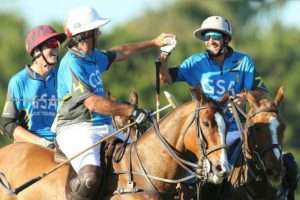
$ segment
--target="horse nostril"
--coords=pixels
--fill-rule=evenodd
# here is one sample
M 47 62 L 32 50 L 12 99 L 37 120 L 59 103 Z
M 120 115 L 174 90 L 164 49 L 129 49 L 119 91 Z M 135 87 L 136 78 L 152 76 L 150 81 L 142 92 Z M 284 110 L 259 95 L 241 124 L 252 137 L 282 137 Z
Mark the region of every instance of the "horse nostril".
M 215 168 L 217 172 L 221 172 L 222 170 L 222 166 L 220 165 L 216 165 Z
M 224 176 L 226 175 L 226 172 L 225 167 L 224 167 L 220 164 L 217 165 L 213 168 L 215 168 L 215 172 L 219 175 Z

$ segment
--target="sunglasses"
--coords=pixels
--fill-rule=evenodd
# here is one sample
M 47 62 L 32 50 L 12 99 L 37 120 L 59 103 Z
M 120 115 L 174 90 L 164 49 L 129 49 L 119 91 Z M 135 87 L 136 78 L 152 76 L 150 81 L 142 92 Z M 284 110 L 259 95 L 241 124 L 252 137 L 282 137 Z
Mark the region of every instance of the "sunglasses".
M 206 33 L 205 33 L 203 37 L 202 36 L 203 41 L 207 41 L 211 38 L 213 40 L 218 40 L 218 41 L 223 39 L 223 34 L 218 32 L 208 32 Z
M 56 39 L 51 39 L 47 41 L 43 44 L 44 47 L 49 48 L 58 48 L 60 44 L 60 42 Z

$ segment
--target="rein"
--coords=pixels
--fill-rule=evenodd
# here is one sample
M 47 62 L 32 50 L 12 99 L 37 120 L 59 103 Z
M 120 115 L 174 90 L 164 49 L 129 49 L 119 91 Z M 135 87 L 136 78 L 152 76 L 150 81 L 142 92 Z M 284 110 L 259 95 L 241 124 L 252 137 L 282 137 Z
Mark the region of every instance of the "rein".
M 195 111 L 195 114 L 193 119 L 192 122 L 192 124 L 195 119 L 196 123 L 196 126 L 198 143 L 199 143 L 201 147 L 202 155 L 206 158 L 208 158 L 208 155 L 216 151 L 220 150 L 224 148 L 225 148 L 226 150 L 227 146 L 226 144 L 213 147 L 212 147 L 209 149 L 207 149 L 207 144 L 202 142 L 203 140 L 205 143 L 205 139 L 204 136 L 203 131 L 200 124 L 200 118 L 199 113 L 200 111 L 208 108 L 208 106 L 202 106 L 201 108 L 198 101 L 197 107 Z
M 151 117 L 156 136 L 160 139 L 159 140 L 166 149 L 170 156 L 174 159 L 176 163 L 180 166 L 187 172 L 191 174 L 179 179 L 171 179 L 163 178 L 155 176 L 148 174 L 141 160 L 140 156 L 136 147 L 136 141 L 131 144 L 134 148 L 138 159 L 138 163 L 142 172 L 138 172 L 130 170 L 131 171 L 118 171 L 114 174 L 130 174 L 129 179 L 128 186 L 132 186 L 132 175 L 144 176 L 151 186 L 152 186 L 153 190 L 160 194 L 162 193 L 155 186 L 152 181 L 153 180 L 159 181 L 171 184 L 176 184 L 180 183 L 196 178 L 200 179 L 203 185 L 207 180 L 209 171 L 209 165 L 208 155 L 214 152 L 222 149 L 227 147 L 227 145 L 221 145 L 207 149 L 207 143 L 204 144 L 205 140 L 202 128 L 201 130 L 199 111 L 203 110 L 208 108 L 208 106 L 203 106 L 201 108 L 198 101 L 194 116 L 189 124 L 185 130 L 185 134 L 195 121 L 196 125 L 196 129 L 198 142 L 201 147 L 203 158 L 198 164 L 191 162 L 180 157 L 178 154 L 168 142 L 160 132 L 158 123 L 154 116 Z M 146 191 L 142 189 L 135 189 L 131 188 L 133 192 Z M 116 193 L 120 194 L 125 189 L 121 187 L 121 190 L 117 190 Z M 189 169 L 194 168 L 195 170 Z

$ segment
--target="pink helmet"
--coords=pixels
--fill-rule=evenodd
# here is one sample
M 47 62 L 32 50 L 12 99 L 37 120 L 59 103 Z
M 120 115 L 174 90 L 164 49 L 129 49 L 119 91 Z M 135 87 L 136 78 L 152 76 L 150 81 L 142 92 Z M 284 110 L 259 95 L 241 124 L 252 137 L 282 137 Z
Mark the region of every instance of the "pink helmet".
M 64 33 L 60 33 L 56 32 L 54 28 L 48 25 L 41 25 L 32 29 L 27 35 L 25 43 L 26 47 L 26 51 L 30 54 L 28 55 L 32 55 L 34 49 L 46 41 L 52 38 L 54 38 L 58 39 L 60 43 L 63 43 L 66 38 L 66 36 Z

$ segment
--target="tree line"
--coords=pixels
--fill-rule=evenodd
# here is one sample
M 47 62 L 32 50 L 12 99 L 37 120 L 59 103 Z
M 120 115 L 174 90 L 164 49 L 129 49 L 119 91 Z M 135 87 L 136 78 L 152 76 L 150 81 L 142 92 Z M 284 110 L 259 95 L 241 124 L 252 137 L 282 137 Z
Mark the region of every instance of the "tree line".
M 298 45 L 300 41 L 300 32 L 299 27 L 287 26 L 272 13 L 282 8 L 287 2 L 283 0 L 239 1 L 212 0 L 208 1 L 187 0 L 183 1 L 175 0 L 168 3 L 155 10 L 148 10 L 142 15 L 137 17 L 114 28 L 111 32 L 103 34 L 98 42 L 98 46 L 102 49 L 107 49 L 117 44 L 132 42 L 152 38 L 161 32 L 174 32 L 177 36 L 178 44 L 170 59 L 170 63 L 175 66 L 191 54 L 205 50 L 201 42 L 195 39 L 192 33 L 208 15 L 222 15 L 229 19 L 233 27 L 233 39 L 231 46 L 235 49 L 250 54 L 253 58 L 259 71 L 272 95 L 279 86 L 283 86 L 285 93 L 285 102 L 281 109 L 287 128 L 285 134 L 285 145 L 289 147 L 298 148 L 300 144 L 300 140 L 295 140 L 300 129 L 300 125 L 297 121 L 300 111 L 299 95 L 296 91 L 300 83 L 298 76 L 300 72 L 300 49 Z M 125 63 L 117 64 L 109 72 L 104 75 L 104 83 L 114 96 L 125 99 L 131 90 L 136 90 L 140 93 L 141 106 L 154 110 L 155 102 L 155 62 L 159 50 L 151 50 L 144 52 Z M 31 62 L 25 51 L 24 42 L 28 27 L 27 22 L 21 17 L 16 14 L 2 11 L 0 24 L 3 28 L 0 34 L 0 100 L 0 105 L 2 109 L 9 78 L 26 64 Z M 162 86 L 162 90 L 168 90 L 176 97 L 179 102 L 185 102 L 191 98 L 187 86 L 180 83 L 170 86 Z M 56 22 L 52 23 L 58 30 L 63 31 L 63 24 Z M 65 49 L 61 49 L 61 56 L 65 53 Z

